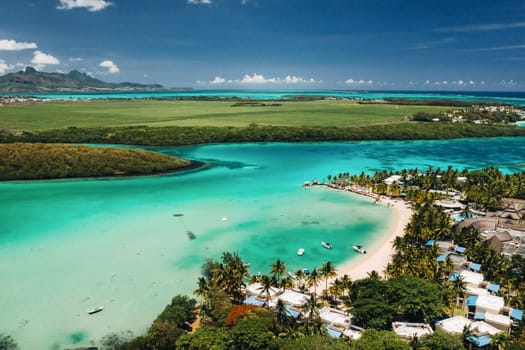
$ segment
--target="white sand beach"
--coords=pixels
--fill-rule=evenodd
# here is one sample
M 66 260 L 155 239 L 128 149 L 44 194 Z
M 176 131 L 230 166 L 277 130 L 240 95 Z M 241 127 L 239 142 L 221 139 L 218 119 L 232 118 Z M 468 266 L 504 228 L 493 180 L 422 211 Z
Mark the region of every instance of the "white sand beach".
M 372 251 L 368 251 L 366 255 L 362 255 L 359 260 L 353 259 L 339 268 L 338 273 L 340 276 L 347 274 L 354 280 L 365 278 L 369 272 L 376 270 L 380 276 L 384 276 L 384 271 L 391 258 L 394 253 L 392 242 L 395 237 L 404 235 L 404 229 L 409 222 L 412 215 L 412 210 L 407 202 L 400 200 L 395 200 L 386 198 L 381 200 L 376 204 L 388 206 L 394 210 L 394 219 L 390 231 L 385 237 L 384 241 L 376 248 Z

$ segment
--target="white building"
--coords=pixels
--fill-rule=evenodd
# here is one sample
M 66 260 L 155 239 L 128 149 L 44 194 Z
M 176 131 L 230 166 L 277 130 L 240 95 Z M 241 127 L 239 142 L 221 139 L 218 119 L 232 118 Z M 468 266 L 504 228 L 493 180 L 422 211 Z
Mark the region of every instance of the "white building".
M 407 339 L 411 339 L 415 337 L 419 338 L 425 335 L 434 333 L 429 324 L 419 323 L 395 322 L 392 323 L 392 328 L 395 333 L 402 338 Z

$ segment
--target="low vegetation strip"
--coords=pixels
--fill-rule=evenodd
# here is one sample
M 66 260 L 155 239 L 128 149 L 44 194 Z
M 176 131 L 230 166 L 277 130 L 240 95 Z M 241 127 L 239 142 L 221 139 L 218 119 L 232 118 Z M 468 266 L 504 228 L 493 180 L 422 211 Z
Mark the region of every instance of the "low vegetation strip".
M 149 174 L 170 171 L 190 166 L 189 161 L 175 157 L 149 151 L 122 149 L 81 146 L 59 144 L 25 143 L 0 144 L 0 180 L 17 180 L 88 177 L 135 175 Z
M 213 127 L 209 126 L 173 127 L 149 127 L 145 126 L 123 127 L 77 128 L 58 129 L 38 132 L 0 132 L 0 143 L 16 142 L 73 143 L 101 143 L 157 146 L 166 145 L 189 145 L 215 143 L 272 142 L 303 142 L 336 141 L 391 140 L 422 140 L 482 137 L 525 136 L 525 128 L 513 126 L 487 125 L 479 125 L 463 123 L 434 123 L 409 122 L 396 124 L 374 125 L 359 127 L 292 127 L 251 125 L 247 127 Z

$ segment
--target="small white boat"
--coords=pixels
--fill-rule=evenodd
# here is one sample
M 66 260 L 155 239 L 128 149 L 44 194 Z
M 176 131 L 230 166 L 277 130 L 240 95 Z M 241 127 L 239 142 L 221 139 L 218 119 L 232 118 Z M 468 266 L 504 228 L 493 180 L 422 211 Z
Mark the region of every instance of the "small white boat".
M 321 242 L 321 243 L 324 247 L 328 249 L 332 249 L 333 248 L 332 245 L 328 242 Z
M 353 249 L 358 252 L 362 254 L 366 254 L 366 250 L 360 245 L 353 245 Z
M 302 256 L 304 254 L 304 250 L 305 249 L 302 248 L 298 249 L 297 254 L 297 255 Z
M 104 307 L 103 306 L 100 306 L 93 308 L 89 310 L 88 309 L 88 314 L 94 314 L 99 312 L 103 310 Z
M 227 222 L 228 220 L 228 218 L 226 217 L 224 217 L 220 220 L 223 222 Z
M 288 272 L 288 276 L 293 279 L 296 280 L 298 279 L 296 274 L 293 272 Z

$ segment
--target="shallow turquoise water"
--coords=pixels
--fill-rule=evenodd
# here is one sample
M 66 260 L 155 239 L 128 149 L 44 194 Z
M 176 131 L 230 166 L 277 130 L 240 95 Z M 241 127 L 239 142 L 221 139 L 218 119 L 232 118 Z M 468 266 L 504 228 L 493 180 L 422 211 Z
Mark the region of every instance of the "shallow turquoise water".
M 80 93 L 74 94 L 68 93 L 46 94 L 36 94 L 35 96 L 42 98 L 61 99 L 93 99 L 122 98 L 126 99 L 133 98 L 172 98 L 204 96 L 218 98 L 227 98 L 231 97 L 265 99 L 278 99 L 287 98 L 291 96 L 304 95 L 322 96 L 325 95 L 335 96 L 343 98 L 370 99 L 397 98 L 420 99 L 451 99 L 463 101 L 469 101 L 502 102 L 517 105 L 525 105 L 525 92 L 485 92 L 451 91 L 447 92 L 441 91 L 352 91 L 330 90 L 213 90 L 192 90 L 190 91 L 147 92 L 95 93 Z
M 498 138 L 478 140 L 279 144 L 212 145 L 182 148 L 156 148 L 160 151 L 210 162 L 211 168 L 190 173 L 149 177 L 118 179 L 0 183 L 0 199 L 4 205 L 0 207 L 0 299 L 2 306 L 0 317 L 0 333 L 12 334 L 24 349 L 62 347 L 73 343 L 86 344 L 108 333 L 130 329 L 137 334 L 143 331 L 174 294 L 192 292 L 203 258 L 217 257 L 224 251 L 238 251 L 251 265 L 251 272 L 268 272 L 271 262 L 280 257 L 289 265 L 289 270 L 319 266 L 324 260 L 339 264 L 356 255 L 350 246 L 361 243 L 370 250 L 382 239 L 392 220 L 391 209 L 373 205 L 369 199 L 334 191 L 302 187 L 302 182 L 340 172 L 371 172 L 381 169 L 444 167 L 449 164 L 459 168 L 479 168 L 489 165 L 500 166 L 505 173 L 525 170 L 525 138 Z M 105 311 L 89 317 L 86 310 L 104 304 Z M 330 241 L 335 248 L 330 251 L 322 248 L 320 241 Z M 198 239 L 189 241 L 186 231 L 192 231 Z M 305 256 L 297 257 L 296 250 L 305 247 Z

